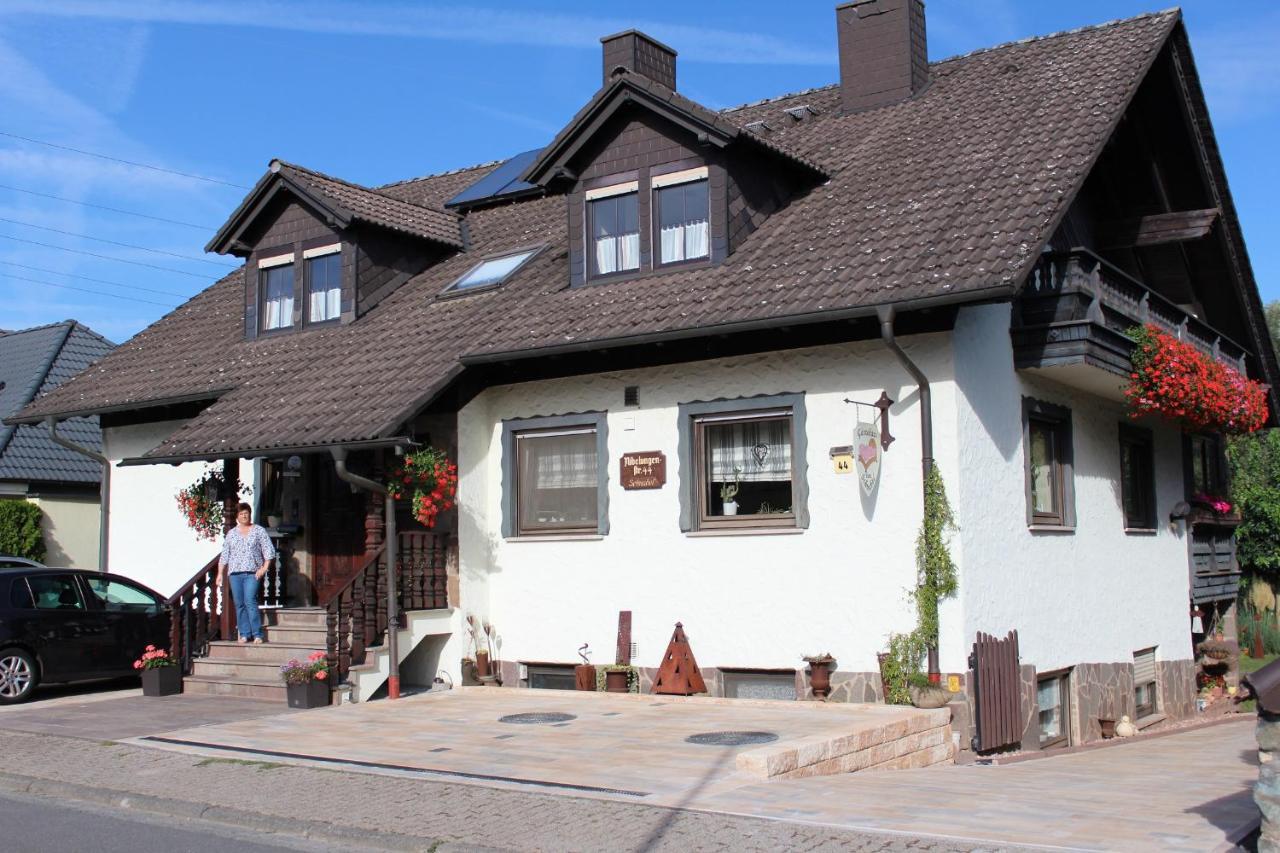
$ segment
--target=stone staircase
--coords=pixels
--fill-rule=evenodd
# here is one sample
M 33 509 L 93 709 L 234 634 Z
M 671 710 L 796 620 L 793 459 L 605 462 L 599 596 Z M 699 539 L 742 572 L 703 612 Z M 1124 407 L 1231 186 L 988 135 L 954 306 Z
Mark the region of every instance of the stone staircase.
M 184 692 L 188 694 L 233 696 L 285 701 L 286 689 L 279 676 L 279 667 L 292 658 L 304 660 L 314 651 L 326 650 L 326 611 L 320 608 L 292 608 L 263 611 L 264 629 L 267 642 L 261 645 L 251 643 L 240 644 L 235 641 L 214 641 L 209 644 L 208 656 L 194 659 L 192 674 L 184 678 Z

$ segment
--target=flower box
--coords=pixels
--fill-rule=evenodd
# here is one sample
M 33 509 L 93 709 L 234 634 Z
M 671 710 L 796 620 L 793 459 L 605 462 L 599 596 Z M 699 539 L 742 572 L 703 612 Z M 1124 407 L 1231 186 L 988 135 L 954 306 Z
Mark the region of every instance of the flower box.
M 162 666 L 141 670 L 141 677 L 144 696 L 155 697 L 174 695 L 182 693 L 182 676 L 179 668 L 175 666 Z
M 306 709 L 329 706 L 331 701 L 330 689 L 327 681 L 314 680 L 304 683 L 287 684 L 287 701 L 290 708 Z

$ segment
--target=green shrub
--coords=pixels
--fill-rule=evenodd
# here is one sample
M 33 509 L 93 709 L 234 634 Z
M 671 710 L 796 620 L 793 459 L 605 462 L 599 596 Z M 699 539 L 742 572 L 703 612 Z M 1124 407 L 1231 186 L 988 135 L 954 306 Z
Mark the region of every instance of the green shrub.
M 43 562 L 46 553 L 42 530 L 43 513 L 38 506 L 23 499 L 0 499 L 0 554 L 22 557 Z

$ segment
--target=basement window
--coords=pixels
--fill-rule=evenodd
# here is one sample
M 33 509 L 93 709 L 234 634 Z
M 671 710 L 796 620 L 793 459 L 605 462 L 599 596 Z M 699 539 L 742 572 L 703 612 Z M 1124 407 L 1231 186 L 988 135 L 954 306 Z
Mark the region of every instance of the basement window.
M 1040 748 L 1044 749 L 1068 745 L 1069 739 L 1069 672 L 1061 672 L 1039 677 L 1037 683 L 1037 698 Z
M 576 689 L 575 667 L 571 665 L 535 665 L 529 664 L 527 668 L 527 680 L 529 688 L 540 689 L 572 690 Z
M 793 701 L 797 698 L 795 670 L 722 670 L 723 697 L 734 698 Z
M 447 287 L 445 293 L 471 292 L 499 287 L 539 251 L 538 247 L 492 256 L 481 261 Z
M 1134 674 L 1134 692 L 1136 719 L 1141 719 L 1157 713 L 1157 679 L 1155 657 L 1156 647 L 1135 652 L 1133 656 Z

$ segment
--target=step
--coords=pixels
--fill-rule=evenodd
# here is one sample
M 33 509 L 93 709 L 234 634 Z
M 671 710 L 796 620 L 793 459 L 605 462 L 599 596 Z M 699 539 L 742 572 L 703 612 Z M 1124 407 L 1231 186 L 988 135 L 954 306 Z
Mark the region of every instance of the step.
M 260 644 L 247 643 L 243 644 L 232 641 L 214 641 L 209 644 L 208 658 L 222 660 L 267 661 L 281 663 L 293 658 L 304 660 L 315 651 L 326 651 L 325 645 L 295 644 L 276 642 Z
M 268 644 L 305 646 L 313 648 L 326 648 L 328 633 L 325 627 L 315 627 L 269 626 L 264 628 L 264 635 Z
M 192 675 L 184 678 L 184 693 L 191 695 L 210 695 L 277 700 L 283 704 L 287 701 L 286 685 L 277 679 L 269 680 L 242 678 L 214 678 Z
M 327 611 L 321 608 L 288 608 L 284 609 L 263 609 L 264 625 L 297 628 L 326 628 L 328 616 Z
M 207 657 L 195 659 L 192 663 L 192 675 L 211 678 L 243 678 L 267 681 L 278 679 L 281 662 L 269 661 L 228 660 Z

